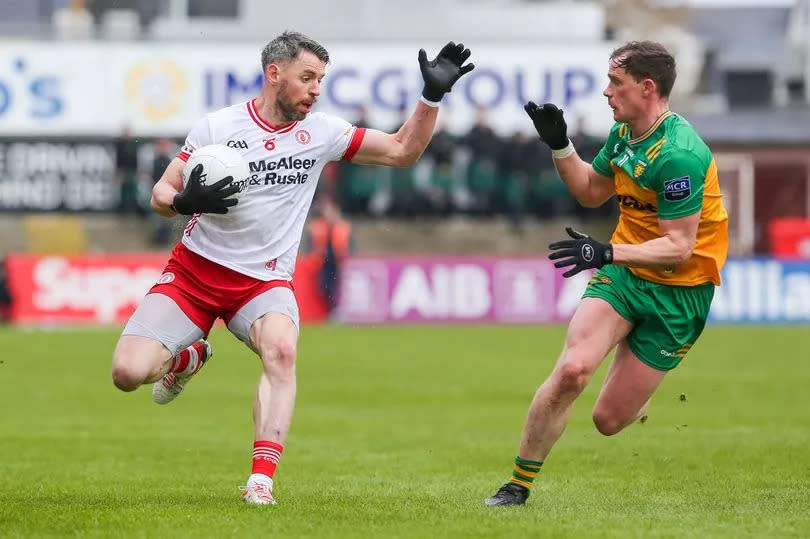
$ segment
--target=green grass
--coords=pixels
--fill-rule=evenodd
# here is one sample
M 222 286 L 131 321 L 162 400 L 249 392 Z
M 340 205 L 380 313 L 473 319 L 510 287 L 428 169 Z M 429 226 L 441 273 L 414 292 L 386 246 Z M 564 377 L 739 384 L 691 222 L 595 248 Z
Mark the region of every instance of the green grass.
M 178 401 L 165 408 L 152 405 L 147 387 L 129 395 L 116 391 L 110 382 L 109 365 L 117 330 L 25 331 L 0 328 L 0 536 L 281 537 L 775 537 L 810 535 L 810 378 L 806 328 L 709 328 L 679 369 L 670 375 L 653 399 L 649 421 L 608 439 L 596 433 L 589 417 L 604 367 L 576 405 L 568 429 L 549 459 L 526 508 L 490 509 L 481 502 L 508 477 L 529 400 L 553 363 L 565 331 L 562 327 L 305 327 L 299 347 L 299 397 L 292 431 L 276 478 L 278 507 L 244 507 L 237 488 L 248 475 L 252 442 L 251 404 L 260 362 L 224 330 L 211 336 L 218 355 Z

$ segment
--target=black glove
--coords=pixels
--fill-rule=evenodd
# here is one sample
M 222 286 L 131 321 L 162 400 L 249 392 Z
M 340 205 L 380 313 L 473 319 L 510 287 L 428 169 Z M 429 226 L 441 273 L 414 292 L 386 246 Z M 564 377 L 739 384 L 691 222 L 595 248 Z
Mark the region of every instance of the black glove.
M 585 234 L 579 232 L 568 226 L 565 230 L 573 240 L 563 240 L 550 244 L 549 249 L 553 250 L 549 255 L 549 260 L 563 259 L 553 263 L 556 268 L 575 266 L 564 273 L 563 277 L 568 278 L 588 268 L 600 268 L 605 265 L 613 262 L 613 248 L 611 244 L 602 243 Z
M 474 64 L 461 65 L 470 57 L 471 52 L 461 44 L 457 45 L 452 41 L 443 47 L 435 59 L 429 62 L 424 49 L 419 49 L 418 58 L 420 68 L 425 85 L 422 94 L 425 99 L 434 102 L 439 102 L 444 94 L 451 91 L 453 84 L 464 74 L 474 69 Z
M 524 107 L 525 110 L 532 120 L 537 131 L 541 139 L 553 150 L 557 150 L 562 149 L 568 146 L 569 142 L 567 135 L 567 126 L 563 116 L 563 111 L 551 103 L 547 103 L 540 107 L 530 100 Z
M 205 185 L 200 181 L 203 174 L 203 166 L 200 162 L 192 169 L 183 191 L 174 196 L 172 207 L 178 213 L 184 215 L 192 215 L 198 213 L 207 213 L 224 214 L 228 213 L 228 208 L 237 204 L 237 199 L 228 197 L 238 192 L 239 188 L 237 185 L 232 185 L 233 178 L 228 176 L 211 185 Z

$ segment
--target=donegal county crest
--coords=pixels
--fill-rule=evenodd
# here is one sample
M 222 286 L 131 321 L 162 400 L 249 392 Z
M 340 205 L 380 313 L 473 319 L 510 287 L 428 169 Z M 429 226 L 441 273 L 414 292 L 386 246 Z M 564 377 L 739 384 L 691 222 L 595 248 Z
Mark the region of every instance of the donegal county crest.
M 634 167 L 633 174 L 634 178 L 638 178 L 643 174 L 645 169 L 647 165 L 648 164 L 643 161 L 637 161 Z

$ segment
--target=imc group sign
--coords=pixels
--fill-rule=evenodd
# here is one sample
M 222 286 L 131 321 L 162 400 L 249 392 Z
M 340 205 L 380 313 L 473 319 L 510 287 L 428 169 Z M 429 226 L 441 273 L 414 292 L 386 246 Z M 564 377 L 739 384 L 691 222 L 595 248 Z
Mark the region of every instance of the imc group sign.
M 0 130 L 4 136 L 117 136 L 126 125 L 137 136 L 184 136 L 203 114 L 250 99 L 262 88 L 260 53 L 266 42 L 220 43 L 78 43 L 15 41 L 0 44 Z M 602 136 L 614 122 L 602 90 L 605 85 L 610 43 L 575 45 L 491 45 L 474 47 L 475 70 L 458 81 L 442 103 L 442 122 L 450 132 L 464 133 L 473 126 L 478 109 L 484 109 L 493 128 L 502 134 L 533 130 L 522 108 L 526 101 L 554 102 L 564 108 L 570 124 L 580 117 L 587 118 L 586 130 Z M 423 85 L 416 54 L 425 42 L 329 43 L 331 61 L 315 109 L 356 121 L 361 107 L 369 116 L 364 120 L 383 130 L 396 129 L 417 102 Z M 427 46 L 430 56 L 439 49 Z

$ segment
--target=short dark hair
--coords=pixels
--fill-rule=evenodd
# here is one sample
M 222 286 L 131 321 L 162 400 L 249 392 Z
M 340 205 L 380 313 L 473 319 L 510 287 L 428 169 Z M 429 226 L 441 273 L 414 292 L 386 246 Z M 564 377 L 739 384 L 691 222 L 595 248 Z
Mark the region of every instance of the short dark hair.
M 302 50 L 307 50 L 311 52 L 319 59 L 325 63 L 329 63 L 329 55 L 325 47 L 302 33 L 291 31 L 285 31 L 267 44 L 261 53 L 262 73 L 266 70 L 267 66 L 274 63 L 278 63 L 288 61 L 295 59 Z
M 632 41 L 614 50 L 611 54 L 610 59 L 618 67 L 624 68 L 637 81 L 649 78 L 655 81 L 660 95 L 665 98 L 669 97 L 676 78 L 676 67 L 674 58 L 662 44 L 651 41 Z

